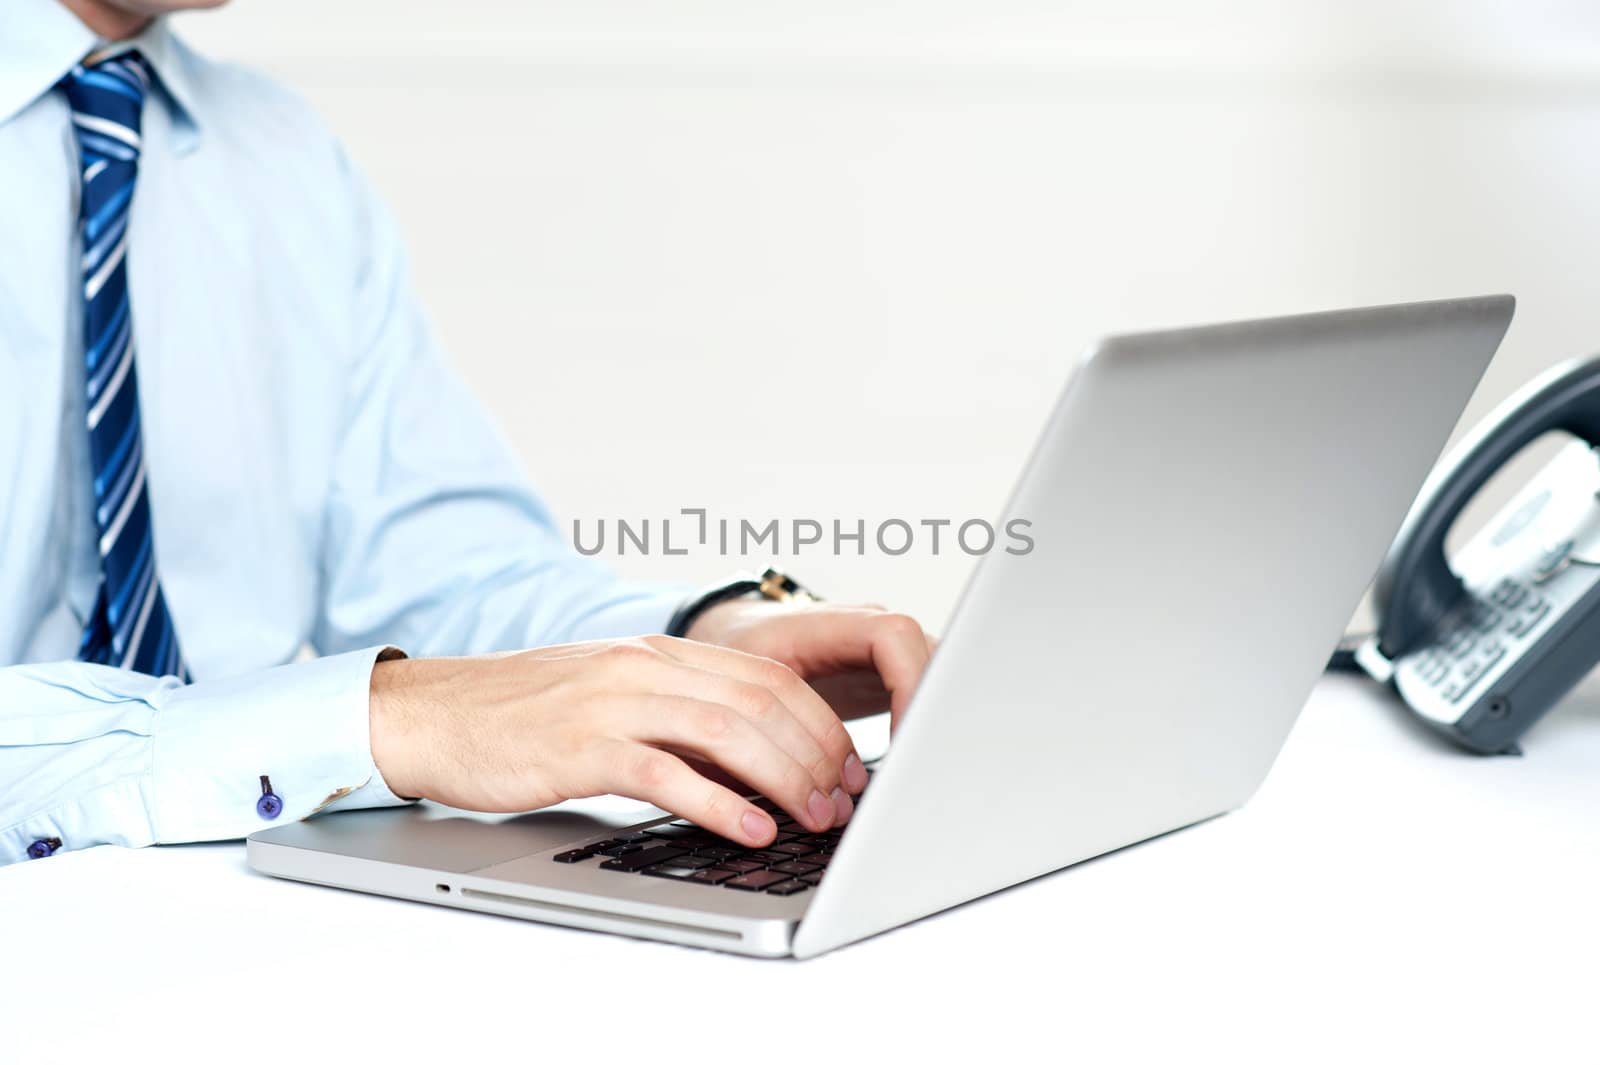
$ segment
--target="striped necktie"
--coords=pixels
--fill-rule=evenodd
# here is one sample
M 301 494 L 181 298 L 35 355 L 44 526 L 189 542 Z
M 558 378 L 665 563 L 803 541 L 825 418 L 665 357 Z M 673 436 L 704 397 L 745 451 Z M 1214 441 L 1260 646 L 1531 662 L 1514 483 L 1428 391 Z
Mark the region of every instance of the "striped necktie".
M 72 69 L 60 82 L 71 108 L 73 127 L 80 150 L 81 275 L 86 356 L 87 415 L 101 574 L 95 606 L 80 643 L 79 659 L 149 674 L 188 677 L 158 577 L 143 448 L 127 270 L 127 230 L 140 153 L 141 108 L 150 82 L 150 69 L 136 51 Z

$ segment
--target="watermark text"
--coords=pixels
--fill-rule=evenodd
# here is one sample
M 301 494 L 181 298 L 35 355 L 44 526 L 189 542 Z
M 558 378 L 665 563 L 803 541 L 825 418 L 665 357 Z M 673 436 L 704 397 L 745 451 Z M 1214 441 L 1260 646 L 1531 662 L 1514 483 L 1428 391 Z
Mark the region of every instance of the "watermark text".
M 1029 519 L 1012 518 L 999 525 L 983 519 L 918 518 L 856 519 L 767 518 L 761 519 L 712 517 L 706 508 L 683 508 L 678 515 L 658 518 L 573 520 L 573 546 L 581 555 L 684 555 L 707 552 L 724 555 L 879 554 L 898 557 L 916 550 L 935 555 L 958 552 L 978 557 L 1000 549 L 1011 555 L 1029 555 L 1035 547 Z

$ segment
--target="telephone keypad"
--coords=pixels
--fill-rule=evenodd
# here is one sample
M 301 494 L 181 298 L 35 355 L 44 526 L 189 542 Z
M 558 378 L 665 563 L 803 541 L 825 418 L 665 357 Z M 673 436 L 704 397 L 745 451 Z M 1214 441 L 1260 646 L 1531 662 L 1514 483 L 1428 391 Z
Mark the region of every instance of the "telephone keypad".
M 1440 697 L 1451 703 L 1458 702 L 1505 657 L 1508 648 L 1530 633 L 1551 609 L 1550 601 L 1520 582 L 1508 577 L 1501 581 L 1482 599 L 1475 599 L 1462 607 L 1442 627 L 1438 644 L 1417 654 L 1413 660 L 1414 676 L 1421 682 L 1436 689 Z

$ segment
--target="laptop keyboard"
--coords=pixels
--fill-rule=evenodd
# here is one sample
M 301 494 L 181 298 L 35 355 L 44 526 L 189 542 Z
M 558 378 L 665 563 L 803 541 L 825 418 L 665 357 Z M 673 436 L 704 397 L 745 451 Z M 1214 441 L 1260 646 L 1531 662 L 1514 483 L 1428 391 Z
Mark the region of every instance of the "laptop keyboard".
M 759 797 L 752 802 L 772 815 L 779 829 L 775 841 L 764 848 L 750 848 L 724 838 L 685 820 L 677 820 L 626 833 L 554 855 L 553 861 L 569 864 L 599 859 L 599 869 L 713 887 L 783 896 L 801 893 L 819 884 L 844 829 L 837 827 L 821 833 L 810 833 L 771 800 Z

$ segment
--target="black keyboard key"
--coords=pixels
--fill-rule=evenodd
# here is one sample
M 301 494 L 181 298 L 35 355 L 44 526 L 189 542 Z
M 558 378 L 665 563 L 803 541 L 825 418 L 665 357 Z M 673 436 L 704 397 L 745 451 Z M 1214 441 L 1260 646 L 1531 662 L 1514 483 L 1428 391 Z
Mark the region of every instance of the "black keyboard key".
M 617 845 L 611 840 L 604 840 L 586 845 L 583 849 L 591 854 L 601 852 L 611 847 Z
M 641 843 L 648 842 L 651 838 L 646 832 L 631 832 L 621 834 L 615 838 L 618 843 Z
M 798 857 L 812 854 L 817 852 L 819 848 L 815 846 L 798 842 L 785 842 L 775 844 L 767 849 L 772 852 L 780 852 L 786 855 Z
M 771 867 L 773 871 L 785 873 L 796 876 L 821 870 L 820 865 L 805 861 L 796 860 L 777 864 Z
M 645 830 L 643 834 L 652 838 L 677 840 L 687 837 L 698 837 L 702 835 L 702 830 L 694 826 L 673 824 L 669 823 L 651 827 Z
M 814 886 L 820 883 L 823 875 L 821 871 L 801 875 L 797 879 L 810 885 Z
M 810 886 L 798 880 L 791 880 L 784 883 L 777 884 L 767 889 L 767 893 L 778 896 L 787 896 L 808 890 Z
M 561 853 L 554 856 L 553 860 L 557 862 L 566 863 L 573 863 L 586 860 L 594 856 L 593 852 L 586 849 L 578 849 Z
M 678 867 L 668 863 L 662 863 L 642 870 L 643 876 L 673 879 L 683 881 L 690 881 L 700 870 L 693 868 Z
M 792 879 L 786 874 L 776 873 L 769 870 L 756 870 L 726 881 L 723 886 L 729 888 L 747 891 L 763 891 L 774 885 Z
M 680 848 L 663 845 L 639 850 L 615 858 L 603 864 L 600 868 L 634 871 L 674 858 L 683 856 L 686 852 Z
M 762 797 L 751 799 L 751 804 L 769 813 L 780 812 L 780 807 L 776 802 L 768 798 Z
M 716 868 L 730 871 L 735 874 L 739 874 L 756 871 L 765 868 L 762 863 L 743 859 L 730 859 L 720 862 Z
M 766 850 L 759 850 L 746 852 L 740 856 L 746 860 L 759 862 L 765 865 L 769 865 L 791 860 L 794 856 L 774 848 Z
M 720 884 L 739 875 L 736 871 L 720 868 L 710 868 L 691 872 L 687 879 L 690 882 L 709 884 Z
M 671 859 L 661 864 L 677 868 L 684 868 L 695 870 L 709 867 L 716 864 L 712 858 L 687 855 Z
M 701 847 L 694 850 L 695 856 L 708 858 L 718 862 L 737 857 L 742 852 L 731 849 L 720 847 Z

